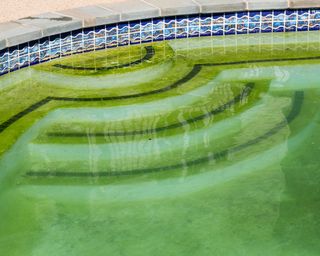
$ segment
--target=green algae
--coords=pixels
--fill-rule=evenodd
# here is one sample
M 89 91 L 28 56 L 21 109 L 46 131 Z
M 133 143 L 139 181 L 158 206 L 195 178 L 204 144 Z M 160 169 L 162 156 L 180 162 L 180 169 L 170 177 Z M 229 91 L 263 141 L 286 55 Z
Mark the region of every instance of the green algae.
M 310 47 L 305 48 L 301 48 L 300 44 L 289 42 L 286 48 L 293 49 L 288 53 L 283 46 L 279 51 L 277 45 L 268 46 L 264 45 L 266 51 L 255 52 L 245 51 L 246 46 L 240 46 L 235 49 L 233 46 L 223 48 L 219 47 L 213 47 L 210 51 L 201 49 L 195 49 L 182 55 L 182 51 L 177 53 L 172 70 L 168 72 L 168 76 L 139 84 L 133 88 L 131 84 L 126 87 L 96 90 L 66 88 L 54 86 L 54 81 L 59 81 L 53 78 L 49 84 L 38 79 L 34 80 L 27 77 L 32 77 L 32 72 L 27 76 L 25 80 L 3 90 L 0 103 L 3 107 L 0 110 L 0 121 L 4 121 L 20 111 L 42 99 L 49 96 L 64 97 L 92 97 L 115 96 L 146 92 L 151 88 L 155 90 L 165 87 L 180 79 L 190 72 L 192 66 L 196 63 L 214 63 L 242 60 L 270 59 L 270 54 L 277 54 L 277 59 L 284 58 L 290 59 L 293 55 L 299 57 L 305 58 L 317 55 L 317 51 L 314 43 L 309 43 Z M 249 66 L 245 64 L 238 64 L 240 65 L 224 66 L 204 67 L 200 74 L 190 81 L 190 85 L 186 84 L 176 89 L 163 93 L 160 95 L 155 94 L 140 98 L 109 102 L 103 102 L 81 103 L 81 106 L 107 106 L 137 103 L 152 101 L 171 95 L 178 94 L 183 94 L 195 86 L 200 86 L 216 77 L 223 71 L 230 69 L 246 67 Z M 35 123 L 30 119 L 26 124 L 22 126 L 22 130 L 13 129 L 12 132 L 6 131 L 6 142 L 0 148 L 0 152 L 4 152 L 17 138 L 27 128 L 29 123 Z M 78 103 L 64 102 L 55 102 L 48 105 L 61 107 L 68 106 L 79 105 Z M 54 63 L 50 62 L 36 67 L 37 70 L 52 70 Z M 169 60 L 172 56 L 172 52 L 165 47 L 160 43 L 162 51 L 160 56 L 164 56 L 168 55 Z M 293 65 L 297 62 L 282 61 L 277 63 L 277 66 L 288 65 Z M 310 64 L 320 62 L 317 60 L 304 60 L 300 63 Z M 152 63 L 143 63 L 143 66 L 137 65 L 132 69 L 142 68 L 153 64 Z M 267 63 L 254 63 L 250 65 L 269 66 L 273 64 L 269 62 Z M 207 51 L 206 58 L 202 57 L 200 52 Z M 14 95 L 22 95 L 19 99 L 19 103 L 15 99 Z M 19 76 L 19 73 L 13 73 L 12 76 Z M 76 55 L 77 59 L 83 55 Z M 222 51 L 227 53 L 221 56 Z M 90 52 L 90 56 L 96 54 Z M 244 52 L 246 53 L 242 54 L 236 52 Z M 267 78 L 271 79 L 272 75 Z M 129 72 L 127 70 L 121 72 Z M 256 79 L 253 76 L 252 80 Z M 250 72 L 243 72 L 247 74 Z
M 0 202 L 2 206 L 0 210 L 0 252 L 7 255 L 241 255 L 318 255 L 320 251 L 319 242 L 319 166 L 319 82 L 318 71 L 320 49 L 318 33 L 287 33 L 275 35 L 257 35 L 191 39 L 149 44 L 156 49 L 152 60 L 129 67 L 104 72 L 65 70 L 54 67 L 55 63 L 86 67 L 114 66 L 134 61 L 145 55 L 144 45 L 127 47 L 72 56 L 13 73 L 0 79 L 0 123 L 4 122 L 14 115 L 47 97 L 100 98 L 142 93 L 163 88 L 186 77 L 196 65 L 211 64 L 203 67 L 196 75 L 179 86 L 159 93 L 115 100 L 75 101 L 52 100 L 19 119 L 0 133 Z M 116 74 L 127 76 L 146 70 L 146 74 L 135 84 L 123 82 L 123 86 L 111 88 L 74 88 L 58 84 L 65 77 L 76 79 L 106 79 Z M 156 128 L 194 118 L 226 103 L 243 91 L 247 84 L 254 84 L 250 94 L 245 94 L 235 105 L 226 105 L 222 112 L 175 129 L 156 132 Z M 138 136 L 108 136 L 110 132 L 135 130 L 144 128 L 148 133 Z M 170 71 L 162 73 L 159 77 L 148 78 L 148 68 L 157 68 L 164 64 L 169 65 Z M 66 133 L 83 132 L 85 137 L 51 137 L 50 132 Z M 50 71 L 50 79 L 40 79 Z M 106 136 L 93 136 L 98 132 Z M 204 89 L 211 84 L 212 90 Z

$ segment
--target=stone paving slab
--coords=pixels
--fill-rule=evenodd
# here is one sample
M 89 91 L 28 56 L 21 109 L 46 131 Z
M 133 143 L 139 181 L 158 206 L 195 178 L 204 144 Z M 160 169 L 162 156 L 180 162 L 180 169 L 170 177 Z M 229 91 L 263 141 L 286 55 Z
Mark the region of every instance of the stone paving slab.
M 6 40 L 6 47 L 10 47 L 13 46 L 27 42 L 38 39 L 42 37 L 42 32 L 40 28 L 34 27 L 29 25 L 25 26 L 19 23 L 15 22 L 8 22 L 4 23 L 0 23 L 0 41 Z
M 4 39 L 0 39 L 0 50 L 6 48 L 6 40 Z
M 163 16 L 186 15 L 185 14 L 199 13 L 200 12 L 200 8 L 199 4 L 196 3 L 196 1 L 188 0 L 145 0 L 145 1 L 153 6 L 161 8 L 160 9 L 160 15 Z
M 111 10 L 97 6 L 86 6 L 88 7 L 83 7 L 72 9 L 70 9 L 59 12 L 61 14 L 76 18 L 82 20 L 83 26 L 84 27 L 88 27 L 97 26 L 105 24 L 110 24 L 115 23 L 120 21 L 120 14 Z
M 131 1 L 124 0 L 120 0 L 122 1 L 112 2 L 109 3 L 98 5 L 104 8 L 108 9 L 120 14 L 120 19 L 121 21 L 125 21 L 151 18 L 160 16 L 160 8 L 154 6 L 144 1 L 136 0 L 129 0 Z
M 247 9 L 247 5 L 246 1 L 242 0 L 196 0 L 196 2 L 200 4 L 202 13 L 213 13 L 226 12 L 231 11 L 229 12 L 236 11 L 242 11 Z
M 248 10 L 261 10 L 280 9 L 284 9 L 288 8 L 288 1 L 286 0 L 248 0 Z
M 320 7 L 320 1 L 316 0 L 289 0 L 289 8 L 305 8 Z
M 78 29 L 82 27 L 82 20 L 74 17 L 66 16 L 55 13 L 46 13 L 41 15 L 28 17 L 18 20 L 17 22 L 23 25 L 27 26 L 29 25 L 40 28 L 42 31 L 43 36 L 48 36 L 66 32 Z

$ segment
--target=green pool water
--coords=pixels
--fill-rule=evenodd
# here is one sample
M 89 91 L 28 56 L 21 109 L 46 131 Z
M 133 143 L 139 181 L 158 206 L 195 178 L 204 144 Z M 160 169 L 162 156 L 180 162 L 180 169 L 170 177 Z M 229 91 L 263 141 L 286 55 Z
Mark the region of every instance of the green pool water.
M 123 47 L 65 57 L 5 75 L 0 81 L 0 255 L 49 256 L 60 255 L 140 255 L 320 255 L 320 249 L 320 75 L 320 32 L 296 33 L 243 35 L 211 38 L 195 38 Z

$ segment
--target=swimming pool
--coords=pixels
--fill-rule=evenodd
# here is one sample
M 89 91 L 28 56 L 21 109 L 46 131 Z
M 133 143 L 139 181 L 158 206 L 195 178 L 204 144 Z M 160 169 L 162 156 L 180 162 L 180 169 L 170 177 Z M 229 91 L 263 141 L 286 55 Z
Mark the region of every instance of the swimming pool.
M 212 38 L 195 38 L 122 47 L 71 56 L 14 72 L 0 78 L 0 203 L 1 207 L 0 248 L 9 255 L 129 255 L 203 255 L 319 255 L 319 158 L 319 101 L 320 32 L 291 33 L 242 35 Z

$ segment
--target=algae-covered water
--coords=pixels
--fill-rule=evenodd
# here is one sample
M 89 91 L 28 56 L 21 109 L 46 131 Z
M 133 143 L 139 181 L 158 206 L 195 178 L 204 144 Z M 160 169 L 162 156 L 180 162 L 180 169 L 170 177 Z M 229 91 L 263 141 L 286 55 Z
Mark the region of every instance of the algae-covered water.
M 0 78 L 0 255 L 38 256 L 127 255 L 306 255 L 320 255 L 320 79 L 320 34 L 316 32 L 301 33 L 263 34 L 177 40 L 117 48 L 71 56 L 11 73 Z

